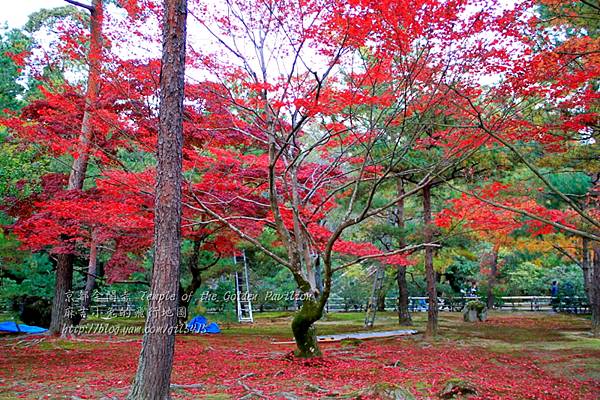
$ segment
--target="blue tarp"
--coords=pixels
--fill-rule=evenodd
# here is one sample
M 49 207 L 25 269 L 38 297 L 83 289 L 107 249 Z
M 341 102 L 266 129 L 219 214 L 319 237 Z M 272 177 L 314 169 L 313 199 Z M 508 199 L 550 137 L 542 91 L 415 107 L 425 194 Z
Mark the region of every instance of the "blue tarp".
M 18 330 L 17 325 L 14 321 L 5 321 L 0 323 L 0 331 L 6 332 L 23 333 L 34 334 L 43 333 L 47 331 L 47 329 L 35 326 L 31 326 L 23 324 L 18 324 Z
M 195 317 L 190 321 L 189 321 L 187 325 L 187 329 L 195 333 L 220 333 L 221 331 L 218 325 L 214 322 L 207 324 L 207 320 L 204 316 L 200 315 Z
M 221 331 L 219 327 L 215 322 L 211 322 L 208 326 L 206 326 L 205 332 L 208 333 L 221 333 Z
M 196 316 L 189 322 L 188 322 L 187 326 L 188 330 L 189 330 L 196 333 L 202 333 L 202 332 L 205 328 L 207 323 L 207 319 L 203 316 Z

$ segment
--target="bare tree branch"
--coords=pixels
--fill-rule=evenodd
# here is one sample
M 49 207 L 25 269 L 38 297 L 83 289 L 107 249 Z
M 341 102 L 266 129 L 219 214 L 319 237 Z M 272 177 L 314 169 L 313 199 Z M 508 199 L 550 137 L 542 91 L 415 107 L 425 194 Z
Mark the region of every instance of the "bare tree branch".
M 402 253 L 409 252 L 413 252 L 422 248 L 430 247 L 437 248 L 443 247 L 437 243 L 422 243 L 424 244 L 412 245 L 408 246 L 388 252 L 382 253 L 363 256 L 359 257 L 352 261 L 344 264 L 338 267 L 332 269 L 332 273 L 348 267 L 359 263 L 366 260 L 380 258 L 395 255 Z
M 91 5 L 85 4 L 75 0 L 63 0 L 66 2 L 73 5 L 86 9 L 91 13 L 92 13 L 95 11 L 93 7 Z

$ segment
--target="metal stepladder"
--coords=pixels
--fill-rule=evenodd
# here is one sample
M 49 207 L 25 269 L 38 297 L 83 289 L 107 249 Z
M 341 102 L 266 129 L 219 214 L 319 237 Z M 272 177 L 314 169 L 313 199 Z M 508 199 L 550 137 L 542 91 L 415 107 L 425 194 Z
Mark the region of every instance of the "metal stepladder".
M 243 249 L 240 256 L 233 255 L 233 261 L 236 266 L 240 263 L 243 265 L 243 271 L 235 271 L 234 276 L 236 295 L 236 310 L 239 323 L 240 322 L 247 322 L 252 323 L 253 319 L 252 306 L 249 285 L 248 265 L 244 250 Z
M 381 292 L 382 291 L 385 278 L 385 267 L 382 265 L 378 265 L 375 274 L 375 278 L 373 284 L 371 295 L 367 307 L 365 319 L 365 327 L 369 328 L 373 327 L 374 322 L 378 305 L 378 299 Z

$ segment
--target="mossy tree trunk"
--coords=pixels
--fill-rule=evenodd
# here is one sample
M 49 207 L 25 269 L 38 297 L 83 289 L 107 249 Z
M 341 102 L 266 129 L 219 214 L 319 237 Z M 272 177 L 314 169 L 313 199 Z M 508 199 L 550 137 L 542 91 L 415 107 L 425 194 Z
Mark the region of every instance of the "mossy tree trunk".
M 297 348 L 294 354 L 298 357 L 305 358 L 318 357 L 322 355 L 317 340 L 316 328 L 314 324 L 323 316 L 323 306 L 321 302 L 313 299 L 308 300 L 304 300 L 301 308 L 294 316 L 292 323 L 292 329 Z

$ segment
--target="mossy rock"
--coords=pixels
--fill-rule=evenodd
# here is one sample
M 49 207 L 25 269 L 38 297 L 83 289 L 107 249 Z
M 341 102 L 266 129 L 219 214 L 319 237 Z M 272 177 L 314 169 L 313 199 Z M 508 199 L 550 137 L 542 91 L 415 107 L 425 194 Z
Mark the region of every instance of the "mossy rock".
M 400 386 L 387 383 L 379 383 L 367 389 L 364 394 L 373 397 L 383 400 L 415 400 L 415 397 L 407 390 Z
M 477 391 L 476 387 L 472 384 L 464 380 L 456 378 L 454 378 L 447 381 L 446 382 L 442 390 L 438 394 L 439 398 L 444 399 L 448 399 L 467 398 L 473 395 L 477 395 Z
M 487 318 L 487 309 L 486 305 L 482 302 L 477 300 L 473 300 L 468 302 L 465 306 L 462 311 L 463 313 L 464 321 L 469 322 L 485 321 Z
M 413 394 L 404 388 L 400 386 L 388 383 L 377 383 L 375 385 L 343 395 L 325 397 L 325 399 L 352 399 L 357 400 L 369 398 L 370 399 L 375 398 L 381 400 L 416 400 Z
M 479 313 L 483 312 L 487 310 L 486 304 L 478 300 L 471 300 L 465 304 L 465 309 L 468 310 L 474 310 L 478 312 Z

